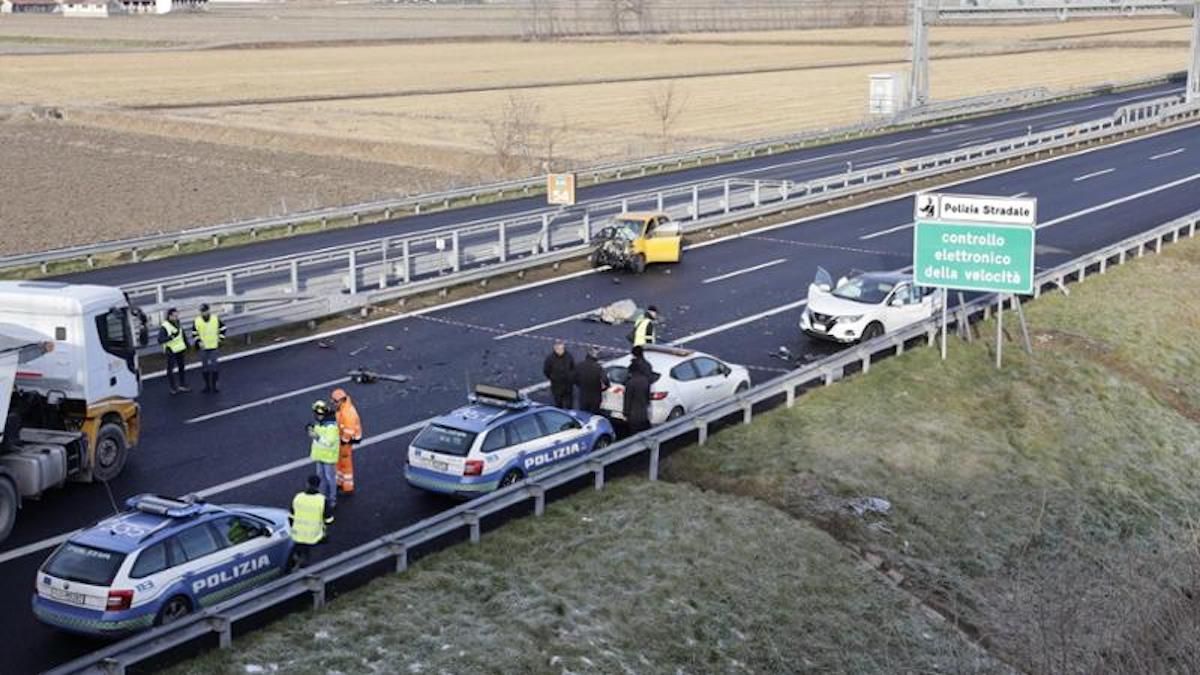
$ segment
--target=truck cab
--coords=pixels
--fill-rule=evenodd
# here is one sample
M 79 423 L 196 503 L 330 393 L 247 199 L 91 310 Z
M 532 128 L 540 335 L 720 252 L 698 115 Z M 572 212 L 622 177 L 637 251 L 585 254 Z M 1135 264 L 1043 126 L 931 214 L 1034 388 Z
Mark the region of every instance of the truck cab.
M 39 281 L 0 282 L 0 374 L 0 399 L 4 412 L 0 446 L 0 539 L 7 535 L 11 519 L 6 524 L 5 503 L 14 491 L 21 498 L 34 498 L 69 479 L 79 481 L 110 480 L 120 474 L 129 452 L 140 439 L 140 373 L 136 350 L 146 339 L 144 319 L 118 288 Z

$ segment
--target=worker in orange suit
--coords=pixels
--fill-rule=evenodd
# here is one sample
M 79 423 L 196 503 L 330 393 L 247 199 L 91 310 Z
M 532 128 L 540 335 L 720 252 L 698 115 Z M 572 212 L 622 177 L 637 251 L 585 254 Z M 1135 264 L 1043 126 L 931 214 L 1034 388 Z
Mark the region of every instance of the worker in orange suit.
M 336 420 L 340 438 L 339 457 L 336 467 L 336 481 L 339 492 L 346 495 L 353 494 L 355 490 L 352 455 L 353 451 L 353 446 L 361 442 L 363 434 L 360 417 L 352 401 L 343 389 L 337 388 L 330 394 L 336 413 Z

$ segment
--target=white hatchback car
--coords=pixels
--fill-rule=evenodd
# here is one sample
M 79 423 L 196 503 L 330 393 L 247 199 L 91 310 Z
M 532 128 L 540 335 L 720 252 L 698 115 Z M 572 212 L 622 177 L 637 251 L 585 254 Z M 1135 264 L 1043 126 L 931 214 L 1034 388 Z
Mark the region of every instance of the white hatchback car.
M 643 354 L 657 376 L 651 383 L 650 424 L 656 425 L 681 416 L 685 413 L 745 391 L 750 387 L 749 372 L 745 367 L 724 362 L 710 355 L 692 350 L 655 345 L 646 345 Z M 611 386 L 604 392 L 601 405 L 604 413 L 612 418 L 623 419 L 624 385 L 628 377 L 628 368 L 633 356 L 628 355 L 603 364 Z
M 849 278 L 843 277 L 834 288 L 830 275 L 822 268 L 818 268 L 816 279 L 809 287 L 807 306 L 800 319 L 800 330 L 811 336 L 843 343 L 865 341 L 903 328 L 929 318 L 940 309 L 940 296 L 933 288 L 916 286 L 911 274 L 892 272 L 861 273 Z

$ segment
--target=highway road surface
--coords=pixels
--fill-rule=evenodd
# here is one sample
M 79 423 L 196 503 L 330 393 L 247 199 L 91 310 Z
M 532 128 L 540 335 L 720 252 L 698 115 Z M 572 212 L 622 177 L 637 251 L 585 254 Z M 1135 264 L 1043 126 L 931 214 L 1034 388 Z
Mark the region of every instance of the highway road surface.
M 325 556 L 420 520 L 455 503 L 409 488 L 401 478 L 406 444 L 423 420 L 461 404 L 469 381 L 522 387 L 540 384 L 540 362 L 555 338 L 564 338 L 578 355 L 585 345 L 598 345 L 613 355 L 625 351 L 627 326 L 607 326 L 571 317 L 625 297 L 658 305 L 665 319 L 661 338 L 747 365 L 758 382 L 836 349 L 802 337 L 796 326 L 809 283 L 819 265 L 836 275 L 852 270 L 901 269 L 911 264 L 911 195 L 892 198 L 743 235 L 691 246 L 680 265 L 654 266 L 642 277 L 590 271 L 409 314 L 398 314 L 325 338 L 333 346 L 322 349 L 315 338 L 266 346 L 224 361 L 221 394 L 168 396 L 163 378 L 154 376 L 144 383 L 144 442 L 110 490 L 118 501 L 142 491 L 175 495 L 196 491 L 212 500 L 286 506 L 309 472 L 304 424 L 310 419 L 310 403 L 336 385 L 346 387 L 358 404 L 368 439 L 356 454 L 357 495 L 341 504 Z M 1038 266 L 1043 269 L 1200 208 L 1200 127 L 1193 126 L 988 175 L 948 188 L 961 193 L 1036 196 L 1039 200 Z M 47 668 L 97 648 L 94 642 L 62 635 L 37 623 L 27 608 L 37 567 L 63 535 L 112 511 L 109 493 L 100 485 L 72 485 L 29 507 L 0 554 L 0 632 L 11 637 L 5 671 L 26 672 Z M 345 371 L 358 366 L 412 376 L 408 384 L 347 385 Z M 773 354 L 783 345 L 799 360 L 787 363 Z

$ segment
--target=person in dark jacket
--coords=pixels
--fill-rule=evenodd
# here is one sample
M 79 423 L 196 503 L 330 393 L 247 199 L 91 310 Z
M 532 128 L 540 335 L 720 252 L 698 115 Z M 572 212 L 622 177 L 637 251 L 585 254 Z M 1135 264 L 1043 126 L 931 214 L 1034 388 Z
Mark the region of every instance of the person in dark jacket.
M 635 434 L 650 428 L 649 413 L 651 390 L 651 377 L 640 368 L 636 369 L 631 367 L 625 385 L 623 412 L 631 434 Z
M 543 366 L 544 376 L 549 380 L 555 406 L 560 408 L 569 409 L 573 407 L 573 392 L 575 380 L 575 365 L 573 357 L 565 350 L 565 343 L 561 340 L 556 340 L 551 354 L 546 357 Z
M 634 346 L 631 351 L 632 359 L 628 369 L 631 372 L 637 370 L 643 373 L 649 378 L 653 378 L 653 370 L 651 365 L 645 357 L 643 347 L 641 346 Z
M 608 389 L 610 383 L 604 370 L 598 360 L 599 350 L 594 347 L 590 347 L 584 360 L 575 369 L 575 382 L 579 390 L 578 400 L 580 409 L 593 414 L 601 414 L 602 393 Z

